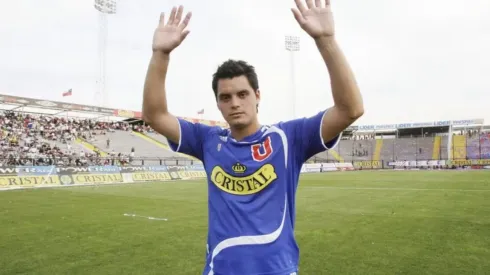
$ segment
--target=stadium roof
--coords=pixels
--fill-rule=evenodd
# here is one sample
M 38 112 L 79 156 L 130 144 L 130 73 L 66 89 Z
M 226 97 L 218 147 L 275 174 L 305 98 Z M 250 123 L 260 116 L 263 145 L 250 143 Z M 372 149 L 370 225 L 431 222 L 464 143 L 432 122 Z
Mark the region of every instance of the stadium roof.
M 135 111 L 119 109 L 115 109 L 86 105 L 68 103 L 41 99 L 37 99 L 0 94 L 0 109 L 21 112 L 33 113 L 49 115 L 94 119 L 105 121 L 141 120 L 142 116 L 141 111 Z M 227 127 L 226 123 L 218 121 L 207 120 L 184 117 L 180 117 L 186 120 L 194 122 L 199 122 L 208 125 L 217 125 Z
M 457 120 L 437 121 L 417 123 L 407 123 L 393 124 L 371 125 L 355 125 L 351 126 L 346 130 L 357 131 L 363 131 L 367 132 L 372 131 L 383 131 L 400 129 L 419 128 L 426 128 L 452 126 L 457 128 L 459 127 L 463 128 L 464 127 L 473 127 L 475 126 L 482 127 L 484 123 L 484 119 L 468 119 L 464 120 Z

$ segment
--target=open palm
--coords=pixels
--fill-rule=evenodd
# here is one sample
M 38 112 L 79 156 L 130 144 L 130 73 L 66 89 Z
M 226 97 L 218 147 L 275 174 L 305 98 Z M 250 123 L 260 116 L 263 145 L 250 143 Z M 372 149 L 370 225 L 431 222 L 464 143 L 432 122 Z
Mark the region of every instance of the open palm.
M 160 18 L 159 24 L 154 33 L 152 48 L 153 48 L 153 51 L 160 51 L 164 53 L 170 53 L 174 49 L 179 46 L 189 33 L 189 31 L 185 29 L 189 22 L 192 14 L 188 13 L 182 22 L 183 6 L 180 6 L 178 9 L 174 7 L 171 12 L 167 24 L 165 24 L 164 17 L 164 13 L 161 13 Z
M 292 9 L 295 18 L 303 30 L 307 32 L 311 37 L 315 38 L 333 36 L 334 34 L 334 26 L 333 17 L 329 0 L 305 0 L 307 8 L 302 3 L 303 0 L 295 0 L 296 5 L 298 9 Z

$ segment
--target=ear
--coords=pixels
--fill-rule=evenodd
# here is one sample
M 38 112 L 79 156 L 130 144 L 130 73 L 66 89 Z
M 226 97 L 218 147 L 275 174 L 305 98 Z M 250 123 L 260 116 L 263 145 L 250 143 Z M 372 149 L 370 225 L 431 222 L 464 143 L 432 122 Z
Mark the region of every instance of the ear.
M 255 92 L 256 100 L 256 110 L 257 114 L 259 111 L 258 108 L 259 108 L 261 93 L 260 95 L 260 91 L 258 88 Z

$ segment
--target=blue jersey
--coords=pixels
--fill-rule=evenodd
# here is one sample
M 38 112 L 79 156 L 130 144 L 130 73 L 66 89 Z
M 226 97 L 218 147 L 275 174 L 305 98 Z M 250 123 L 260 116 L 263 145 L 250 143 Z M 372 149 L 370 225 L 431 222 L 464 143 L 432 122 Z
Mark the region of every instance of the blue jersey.
M 308 159 L 318 153 L 334 147 L 339 140 L 339 136 L 329 142 L 324 142 L 321 135 L 321 127 L 324 111 L 312 117 L 283 122 L 269 126 L 262 126 L 260 130 L 240 141 L 233 139 L 228 129 L 193 123 L 180 119 L 180 140 L 178 145 L 169 141 L 171 148 L 175 151 L 190 155 L 202 160 L 207 174 L 208 190 L 208 229 L 206 262 L 203 274 L 226 275 L 286 275 L 297 274 L 299 258 L 299 250 L 294 236 L 295 216 L 295 195 L 302 165 Z

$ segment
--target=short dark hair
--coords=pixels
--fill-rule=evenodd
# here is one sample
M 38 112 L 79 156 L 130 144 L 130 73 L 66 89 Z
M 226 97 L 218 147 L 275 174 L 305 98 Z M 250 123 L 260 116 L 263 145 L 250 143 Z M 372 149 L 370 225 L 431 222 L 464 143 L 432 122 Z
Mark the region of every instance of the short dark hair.
M 238 77 L 243 75 L 247 78 L 250 85 L 253 88 L 254 92 L 259 89 L 258 78 L 254 67 L 250 65 L 246 62 L 241 60 L 235 60 L 229 59 L 220 65 L 217 70 L 213 75 L 212 86 L 216 99 L 217 97 L 217 88 L 219 79 L 224 79 Z

